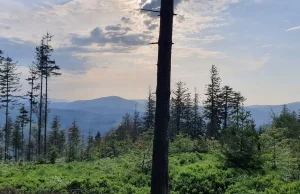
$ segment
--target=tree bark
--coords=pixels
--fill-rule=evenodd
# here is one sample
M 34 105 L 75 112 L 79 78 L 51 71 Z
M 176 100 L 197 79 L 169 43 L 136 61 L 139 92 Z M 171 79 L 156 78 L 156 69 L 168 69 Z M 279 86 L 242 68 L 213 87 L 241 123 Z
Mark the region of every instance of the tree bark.
M 47 107 L 48 103 L 48 68 L 46 64 L 45 83 L 45 88 L 46 86 L 45 91 L 45 115 L 44 130 L 44 157 L 46 160 L 47 152 L 47 121 L 48 111 L 47 113 L 48 105 Z
M 32 127 L 32 119 L 33 103 L 33 89 L 34 85 L 33 85 L 34 83 L 32 78 L 31 83 L 31 95 L 30 99 L 31 97 L 30 104 L 30 113 L 29 128 L 29 132 L 28 147 L 28 161 L 31 161 L 31 143 Z
M 38 130 L 38 138 L 37 153 L 37 157 L 38 161 L 40 159 L 41 149 L 41 138 L 42 122 L 42 112 L 43 98 L 42 93 L 43 95 L 43 74 L 42 70 L 43 72 L 43 67 L 41 67 L 40 84 L 41 84 L 40 87 L 40 96 L 39 113 Z M 41 65 L 43 65 L 42 63 Z
M 5 123 L 6 123 L 5 129 L 6 133 L 5 142 L 5 162 L 8 158 L 9 154 L 9 133 L 8 129 L 9 131 L 8 124 L 8 114 L 9 116 L 8 107 L 8 92 L 9 88 L 7 87 L 9 87 L 8 78 L 8 73 L 7 71 L 6 78 L 7 76 L 6 81 L 6 111 L 5 116 L 6 114 L 6 119 Z
M 160 32 L 158 44 L 159 45 L 158 52 L 157 86 L 156 93 L 156 100 L 155 125 L 153 145 L 152 173 L 151 182 L 151 194 L 169 194 L 168 157 L 169 142 L 168 135 L 168 127 L 170 116 L 170 99 L 171 61 L 172 39 L 173 24 L 174 6 L 174 0 L 162 0 L 161 5 L 160 18 L 161 16 L 160 25 Z

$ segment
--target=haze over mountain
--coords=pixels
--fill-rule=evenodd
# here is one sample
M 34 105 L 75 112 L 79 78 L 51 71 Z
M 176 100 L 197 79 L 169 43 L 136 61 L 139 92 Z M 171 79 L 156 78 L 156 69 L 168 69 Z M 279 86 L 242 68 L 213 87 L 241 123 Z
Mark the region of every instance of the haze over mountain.
M 95 134 L 98 130 L 104 133 L 110 129 L 117 126 L 121 120 L 123 116 L 127 113 L 133 113 L 135 106 L 138 111 L 142 113 L 145 109 L 145 104 L 146 100 L 128 100 L 120 97 L 114 96 L 109 97 L 104 97 L 91 100 L 82 100 L 71 102 L 67 102 L 63 100 L 56 100 L 51 99 L 50 110 L 49 122 L 51 122 L 54 116 L 58 114 L 61 118 L 62 126 L 65 130 L 75 120 L 77 121 L 82 131 L 86 134 L 90 131 Z M 264 124 L 268 124 L 271 120 L 270 116 L 272 111 L 276 114 L 279 114 L 282 108 L 282 105 L 254 105 L 248 106 L 245 109 L 251 111 L 253 118 L 255 121 L 257 126 L 260 126 Z M 300 108 L 300 102 L 288 103 L 287 106 L 291 111 L 298 111 Z M 12 110 L 11 115 L 13 119 L 15 118 L 18 113 L 18 110 Z M 4 116 L 0 118 L 0 123 L 2 127 L 4 123 Z M 4 115 L 3 110 L 0 110 L 1 114 Z

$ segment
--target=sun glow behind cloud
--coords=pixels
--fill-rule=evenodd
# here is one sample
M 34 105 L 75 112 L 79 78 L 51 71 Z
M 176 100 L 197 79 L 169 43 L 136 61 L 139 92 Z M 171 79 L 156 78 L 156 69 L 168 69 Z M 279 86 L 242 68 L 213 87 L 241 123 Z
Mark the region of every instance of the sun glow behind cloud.
M 157 42 L 159 31 L 159 18 L 156 13 L 140 11 L 141 8 L 159 10 L 160 0 L 67 0 L 48 0 L 47 2 L 40 0 L 0 0 L 0 35 L 0 48 L 11 53 L 16 53 L 13 57 L 22 65 L 29 65 L 33 59 L 34 46 L 39 44 L 41 36 L 48 30 L 55 35 L 53 45 L 56 51 L 55 58 L 69 79 L 56 79 L 54 93 L 57 98 L 74 99 L 86 99 L 85 93 L 93 94 L 89 98 L 111 95 L 117 95 L 128 98 L 144 98 L 149 85 L 155 86 L 157 51 L 157 45 L 149 45 L 148 42 Z M 299 32 L 299 24 L 291 22 L 294 17 L 282 18 L 282 21 L 290 21 L 281 24 L 285 37 L 276 34 L 276 40 L 272 38 L 279 25 L 270 30 L 272 23 L 268 23 L 267 37 L 261 36 L 265 32 L 262 26 L 252 20 L 264 22 L 267 18 L 256 15 L 249 16 L 248 12 L 254 13 L 270 0 L 258 2 L 254 0 L 175 0 L 174 34 L 173 38 L 174 42 L 172 61 L 172 77 L 174 82 L 180 79 L 187 82 L 189 88 L 197 87 L 199 91 L 204 91 L 205 84 L 209 78 L 209 69 L 212 63 L 219 66 L 222 79 L 228 84 L 240 91 L 251 100 L 255 101 L 255 96 L 242 85 L 244 79 L 248 76 L 247 86 L 251 87 L 250 75 L 255 74 L 255 80 L 265 84 L 263 76 L 258 73 L 271 66 L 284 71 L 277 61 L 282 61 L 285 56 L 291 56 L 294 51 L 299 50 L 296 45 L 298 38 L 284 45 L 284 40 L 297 36 Z M 70 93 L 63 91 L 73 82 L 79 84 L 78 89 L 86 92 Z M 287 48 L 288 46 L 294 50 L 288 50 L 286 55 L 282 54 L 280 48 Z M 80 84 L 71 80 L 76 80 L 79 75 L 84 81 Z M 298 59 L 294 59 L 289 64 L 297 64 Z M 245 75 L 240 78 L 231 78 L 240 74 Z M 280 22 L 281 18 L 275 14 L 276 21 Z M 269 4 L 269 11 L 276 4 Z M 290 0 L 290 2 L 299 3 L 298 0 Z M 277 56 L 282 56 L 277 60 L 273 59 Z M 123 84 L 130 85 L 127 89 Z M 250 29 L 249 33 L 243 30 Z M 290 37 L 286 37 L 287 31 Z M 274 73 L 268 73 L 269 77 Z M 297 72 L 295 68 L 293 72 Z

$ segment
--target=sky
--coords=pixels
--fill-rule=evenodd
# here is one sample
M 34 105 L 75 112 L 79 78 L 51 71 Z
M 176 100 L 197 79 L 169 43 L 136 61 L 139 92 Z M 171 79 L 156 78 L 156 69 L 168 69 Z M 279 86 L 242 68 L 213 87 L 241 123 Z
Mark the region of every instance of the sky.
M 149 45 L 150 42 L 158 42 L 159 18 L 157 14 L 140 11 L 141 8 L 159 10 L 160 0 L 0 0 L 0 50 L 18 62 L 24 93 L 29 85 L 24 80 L 28 75 L 28 68 L 34 60 L 35 47 L 39 45 L 42 36 L 49 32 L 54 35 L 51 42 L 54 49 L 53 58 L 61 68 L 62 76 L 50 79 L 50 98 L 73 100 L 92 99 L 107 96 L 118 96 L 128 99 L 146 99 L 149 86 L 155 91 L 156 82 L 157 45 Z M 222 80 L 222 86 L 227 85 L 240 92 L 247 98 L 246 105 L 263 104 L 281 104 L 300 101 L 300 53 L 300 23 L 299 0 L 175 0 L 175 10 L 173 40 L 172 73 L 172 86 L 179 80 L 184 81 L 192 93 L 196 87 L 203 101 L 206 86 L 209 82 L 209 70 L 213 64 L 217 66 Z

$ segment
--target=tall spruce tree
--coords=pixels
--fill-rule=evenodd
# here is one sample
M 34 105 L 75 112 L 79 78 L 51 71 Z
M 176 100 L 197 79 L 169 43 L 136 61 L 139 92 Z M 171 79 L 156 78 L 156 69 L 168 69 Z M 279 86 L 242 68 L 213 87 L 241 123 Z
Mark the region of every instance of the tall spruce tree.
M 37 102 L 38 93 L 37 95 L 36 91 L 37 92 L 39 88 L 39 84 L 35 83 L 39 80 L 37 68 L 33 66 L 31 66 L 29 70 L 29 76 L 26 80 L 30 86 L 30 90 L 27 92 L 27 96 L 29 99 L 30 106 L 29 113 L 29 126 L 28 143 L 28 147 L 27 160 L 30 161 L 31 159 L 31 152 L 32 147 L 29 145 L 32 145 L 31 141 L 32 133 L 32 128 L 33 118 L 32 120 L 33 113 L 33 109 Z
M 213 137 L 217 139 L 220 137 L 221 127 L 220 128 L 221 120 L 221 108 L 222 110 L 221 103 L 220 95 L 221 91 L 220 86 L 221 79 L 220 79 L 217 67 L 213 64 L 212 67 L 210 71 L 211 74 L 210 79 L 211 83 L 207 85 L 205 94 L 207 97 L 205 101 L 203 102 L 204 106 L 204 114 L 208 122 L 206 135 L 210 137 Z
M 233 101 L 234 93 L 231 87 L 226 85 L 222 89 L 220 96 L 222 104 L 222 110 L 221 110 L 223 125 L 223 130 L 227 127 L 229 119 L 230 111 L 231 110 Z
M 42 74 L 44 74 L 45 78 L 45 109 L 46 111 L 44 113 L 45 120 L 44 125 L 44 156 L 46 156 L 47 152 L 47 130 L 48 110 L 48 79 L 52 76 L 58 76 L 62 74 L 57 71 L 61 69 L 60 68 L 53 59 L 52 61 L 51 58 L 51 54 L 53 51 L 53 50 L 52 46 L 48 43 L 52 41 L 51 40 L 53 36 L 48 33 L 47 34 L 47 35 L 43 37 L 45 45 L 43 45 L 44 49 L 43 55 L 44 53 L 43 60 L 43 67 Z
M 91 132 L 92 131 L 89 131 L 87 139 L 87 146 L 85 155 L 85 159 L 90 160 L 92 159 L 92 149 L 94 145 L 94 138 Z
M 192 126 L 192 108 L 193 101 L 192 103 L 191 93 L 187 92 L 184 100 L 184 104 L 182 118 L 183 119 L 182 124 L 183 132 L 191 136 L 192 136 L 193 133 Z
M 243 107 L 244 103 L 246 100 L 246 98 L 242 96 L 243 95 L 239 92 L 235 92 L 233 93 L 232 106 L 232 110 L 230 114 L 230 117 L 234 117 L 237 119 L 234 119 L 230 122 L 236 122 L 236 125 L 239 126 L 241 121 L 241 118 L 239 114 L 241 113 L 241 108 Z
M 143 119 L 144 126 L 144 130 L 154 129 L 155 115 L 155 95 L 154 97 L 152 90 L 151 92 L 151 88 L 149 88 L 149 91 L 147 100 L 145 113 Z
M 60 117 L 56 115 L 53 120 L 51 126 L 51 131 L 49 137 L 49 148 L 54 147 L 56 147 L 55 148 L 60 156 L 62 156 L 64 151 L 66 140 L 65 134 L 64 130 L 61 129 L 61 124 Z
M 16 63 L 13 62 L 11 58 L 7 57 L 5 57 L 3 62 L 0 66 L 0 94 L 2 107 L 5 107 L 5 121 L 6 125 L 4 126 L 8 127 L 8 125 L 9 109 L 14 107 L 17 104 L 19 96 L 18 93 L 20 90 L 20 75 L 21 74 L 17 73 L 17 68 Z M 9 141 L 8 130 L 6 127 L 5 132 L 5 161 L 7 158 L 8 149 Z
M 22 159 L 24 159 L 25 147 L 24 130 L 24 129 L 28 123 L 29 121 L 28 115 L 28 111 L 26 110 L 24 104 L 19 110 L 19 115 L 17 117 L 17 121 L 15 122 L 19 123 L 19 127 L 21 128 L 21 142 L 22 146 L 21 147 L 22 155 Z M 29 148 L 29 145 L 28 146 Z
M 68 146 L 67 161 L 70 162 L 74 161 L 74 160 L 78 159 L 79 155 L 80 143 L 80 130 L 75 120 L 72 124 L 72 125 L 68 130 Z
M 61 141 L 60 134 L 61 136 L 60 125 L 60 120 L 59 116 L 56 115 L 53 120 L 51 126 L 51 130 L 49 136 L 48 146 L 50 149 L 51 150 L 56 150 L 58 153 L 58 149 L 62 149 L 62 145 L 60 141 Z
M 174 118 L 172 119 L 175 123 L 175 134 L 179 134 L 180 133 L 184 122 L 183 122 L 185 110 L 186 100 L 188 94 L 188 90 L 185 83 L 181 81 L 179 81 L 175 83 L 175 88 L 172 92 L 174 96 L 171 100 L 174 107 L 172 108 L 174 111 L 172 117 Z M 189 101 L 188 103 L 190 103 Z M 189 99 L 190 101 L 190 98 Z
M 137 110 L 137 105 L 136 103 L 135 108 L 133 115 L 133 130 L 131 134 L 132 137 L 135 142 L 142 131 L 142 123 L 141 119 L 140 114 Z
M 204 130 L 205 124 L 201 115 L 200 116 L 199 101 L 199 95 L 196 89 L 195 89 L 193 101 L 192 107 L 191 118 L 192 122 L 192 126 L 191 128 L 192 132 L 191 136 L 192 138 L 196 138 L 204 135 Z
M 35 112 L 38 113 L 38 125 L 37 144 L 37 157 L 40 161 L 41 153 L 41 148 L 42 144 L 41 139 L 42 132 L 43 118 L 43 81 L 45 61 L 45 56 L 44 52 L 45 46 L 45 40 L 46 39 L 42 38 L 41 43 L 41 45 L 36 47 L 36 57 L 35 55 L 36 61 L 36 69 L 39 76 L 40 81 L 39 86 L 40 86 L 39 99 L 39 103 L 37 103 L 39 110 Z

